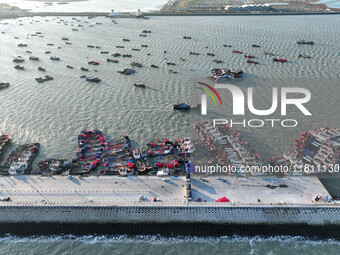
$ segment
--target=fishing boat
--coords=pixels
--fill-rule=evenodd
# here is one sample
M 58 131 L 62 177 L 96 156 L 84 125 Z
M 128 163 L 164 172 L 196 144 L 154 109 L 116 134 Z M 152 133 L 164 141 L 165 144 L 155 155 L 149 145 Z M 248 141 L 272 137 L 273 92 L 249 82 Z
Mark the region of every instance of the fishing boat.
M 195 150 L 194 144 L 192 142 L 190 138 L 191 137 L 187 137 L 182 140 L 180 140 L 178 139 L 175 143 L 175 145 L 179 154 L 190 154 L 194 152 Z
M 0 153 L 1 155 L 1 151 L 4 146 L 11 140 L 10 135 L 11 134 L 6 134 L 2 132 L 0 135 Z M 1 84 L 0 87 L 1 89 Z
M 313 45 L 316 43 L 313 41 L 309 41 L 302 40 L 295 42 L 300 45 L 305 45 L 303 44 L 309 45 Z
M 132 65 L 130 66 L 138 67 L 142 67 L 142 63 L 133 62 L 129 63 Z
M 8 88 L 10 85 L 9 83 L 0 83 L 0 90 Z M 0 141 L 1 141 L 1 140 L 0 139 Z
M 154 68 L 160 68 L 156 65 L 152 64 L 151 67 Z
M 133 150 L 133 155 L 134 159 L 140 159 L 141 157 L 140 151 L 136 148 Z
M 19 65 L 17 65 L 13 68 L 20 70 L 24 70 L 24 67 Z
M 89 63 L 88 61 L 88 64 L 93 65 L 99 65 L 99 62 L 94 61 L 90 61 Z
M 137 82 L 133 84 L 135 85 L 133 86 L 142 87 L 143 87 L 143 88 L 147 86 L 142 82 Z
M 247 60 L 247 63 L 255 64 L 259 64 L 259 62 L 251 60 Z
M 44 175 L 49 174 L 60 174 L 64 171 L 67 171 L 70 164 L 66 159 L 47 159 L 43 161 L 39 161 L 37 164 L 38 168 L 38 172 Z
M 311 57 L 312 56 L 301 54 L 299 54 L 298 58 L 303 58 L 310 59 Z
M 156 139 L 147 144 L 148 148 L 148 155 L 152 156 L 161 155 L 167 155 L 173 153 L 173 147 L 172 142 L 171 142 L 167 139 Z
M 36 80 L 38 83 L 42 83 L 46 81 L 53 80 L 53 77 L 52 77 L 48 75 L 46 75 L 45 78 L 41 78 L 40 76 L 40 78 L 36 78 Z
M 190 110 L 190 108 L 191 108 L 189 104 L 185 103 L 181 103 L 173 105 L 173 109 L 176 110 Z
M 119 167 L 119 171 L 118 169 L 120 175 L 125 177 L 130 175 L 133 174 L 133 170 L 129 169 L 125 167 L 121 167 L 120 169 Z
M 29 59 L 35 61 L 39 61 L 39 58 L 38 57 L 30 56 Z
M 3 167 L 5 167 L 9 168 L 9 174 L 13 175 L 22 174 L 27 170 L 30 170 L 31 168 L 32 163 L 39 150 L 39 146 L 41 146 L 37 143 L 33 143 L 35 144 L 28 144 L 20 145 L 15 149 L 11 151 L 2 164 Z
M 242 54 L 243 54 L 243 52 L 238 50 L 233 50 L 233 53 Z
M 273 62 L 280 62 L 283 63 L 288 61 L 286 59 L 278 58 L 273 58 Z
M 42 83 L 44 81 L 43 78 L 39 77 L 41 78 L 37 78 L 35 79 L 38 83 Z
M 171 69 L 169 69 L 169 71 L 170 73 L 177 74 L 178 72 Z
M 118 63 L 118 60 L 115 60 L 107 58 L 107 62 Z
M 153 167 L 156 168 L 164 168 L 166 163 L 164 162 L 157 162 L 155 163 L 154 163 Z
M 9 174 L 12 175 L 22 175 L 24 174 L 28 167 L 28 165 L 24 163 L 13 163 L 10 167 L 8 171 Z
M 214 59 L 213 62 L 216 63 L 223 63 L 223 61 L 222 60 Z
M 17 58 L 12 61 L 15 63 L 21 63 L 25 61 L 25 60 L 21 58 Z
M 140 172 L 144 172 L 146 169 L 145 165 L 142 159 L 139 159 L 135 160 L 137 170 Z
M 219 82 L 230 79 L 228 80 L 238 79 L 242 78 L 243 71 L 242 70 L 238 71 L 232 71 L 228 69 L 221 68 L 211 69 L 211 79 L 217 82 Z
M 91 82 L 93 82 L 97 83 L 101 82 L 101 79 L 92 77 L 88 77 L 84 80 Z
M 52 60 L 59 61 L 60 59 L 60 58 L 55 56 L 51 56 L 50 59 Z
M 165 177 L 169 176 L 169 172 L 170 173 L 169 169 L 164 168 L 162 169 L 161 170 L 157 172 L 157 177 Z
M 140 151 L 141 157 L 142 159 L 146 170 L 148 170 L 152 169 L 152 165 L 148 157 L 148 152 L 143 148 L 141 148 Z
M 135 70 L 127 68 L 122 71 L 117 71 L 117 72 L 122 74 L 129 75 L 135 73 Z

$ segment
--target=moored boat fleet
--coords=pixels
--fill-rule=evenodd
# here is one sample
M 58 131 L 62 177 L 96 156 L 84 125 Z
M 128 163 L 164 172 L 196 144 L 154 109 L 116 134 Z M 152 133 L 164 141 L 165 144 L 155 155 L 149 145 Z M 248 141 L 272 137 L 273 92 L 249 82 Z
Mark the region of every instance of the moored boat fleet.
M 9 153 L 1 164 L 0 173 L 4 175 L 9 175 L 36 174 L 47 176 L 60 174 L 63 175 L 79 175 L 90 174 L 127 176 L 135 174 L 143 174 L 156 175 L 162 177 L 169 175 L 179 175 L 183 174 L 183 166 L 188 162 L 190 155 L 194 150 L 194 146 L 189 137 L 173 142 L 165 138 L 161 139 L 153 139 L 144 147 L 138 147 L 132 148 L 130 138 L 124 134 L 121 138 L 109 141 L 102 131 L 96 129 L 92 130 L 83 129 L 77 136 L 78 140 L 78 149 L 76 153 L 76 157 L 70 159 L 56 158 L 49 158 L 38 161 L 35 168 L 33 162 L 39 150 L 40 144 L 36 143 L 20 145 Z M 1 134 L 0 139 L 0 154 L 2 148 L 10 139 L 10 135 Z
M 281 157 L 277 157 L 274 152 L 274 157 L 268 158 L 266 162 L 236 130 L 224 124 L 214 126 L 209 122 L 204 122 L 194 124 L 195 131 L 200 135 L 202 143 L 205 148 L 204 150 L 210 155 L 212 151 L 216 157 L 210 158 L 207 156 L 191 154 L 191 161 L 196 165 L 207 165 L 232 166 L 222 173 L 231 174 L 236 174 L 237 176 L 278 174 L 283 175 L 303 175 L 316 174 L 321 177 L 324 174 L 334 174 L 340 172 L 340 129 L 332 129 L 327 127 L 319 128 L 314 128 L 305 132 L 301 133 L 299 138 L 294 140 L 294 153 L 286 153 Z M 278 167 L 272 172 L 268 171 L 269 166 Z
M 236 174 L 240 176 L 246 175 L 242 171 L 242 167 L 249 166 L 260 166 L 264 164 L 264 160 L 262 158 L 248 143 L 236 130 L 224 124 L 224 125 L 213 126 L 212 123 L 206 121 L 206 122 L 194 124 L 194 129 L 199 135 L 203 144 L 206 148 L 206 151 L 208 151 L 216 153 L 216 157 L 212 161 L 200 162 L 200 160 L 195 158 L 195 152 L 192 156 L 192 161 L 199 164 L 209 163 L 211 166 L 212 162 L 221 166 L 233 166 L 236 171 L 227 171 L 226 174 Z
M 173 141 L 165 138 L 151 140 L 145 147 L 132 147 L 130 138 L 125 134 L 119 139 L 107 139 L 103 132 L 99 130 L 82 130 L 78 137 L 78 150 L 75 157 L 68 159 L 48 158 L 37 163 L 37 169 L 32 165 L 41 145 L 37 143 L 31 143 L 20 145 L 11 151 L 5 158 L 0 167 L 0 174 L 15 175 L 28 174 L 55 175 L 53 174 L 72 175 L 96 174 L 103 175 L 116 175 L 127 176 L 137 174 L 141 175 L 146 174 L 162 177 L 170 175 L 181 175 L 187 172 L 194 171 L 196 165 L 213 165 L 228 166 L 228 170 L 221 173 L 240 176 L 253 175 L 264 175 L 270 173 L 263 173 L 261 167 L 267 164 L 274 166 L 286 166 L 290 170 L 279 173 L 292 175 L 303 174 L 326 173 L 338 173 L 340 162 L 340 129 L 322 128 L 314 128 L 300 134 L 300 138 L 294 139 L 294 153 L 286 153 L 281 157 L 268 158 L 266 162 L 237 131 L 225 124 L 213 126 L 211 122 L 195 123 L 194 128 L 200 139 L 194 141 L 187 137 Z M 0 154 L 2 153 L 1 149 L 10 141 L 12 135 L 3 133 L 0 137 Z M 252 171 L 243 172 L 247 167 L 251 167 Z
M 30 173 L 33 161 L 39 150 L 39 148 L 40 144 L 36 143 L 31 143 L 33 144 L 26 144 L 20 145 L 9 153 L 1 165 L 1 172 L 2 174 L 5 168 L 5 174 L 6 172 L 11 175 L 18 175 L 26 173 Z
M 295 174 L 328 173 L 339 173 L 340 159 L 340 129 L 334 129 L 328 127 L 314 128 L 300 134 L 299 138 L 294 139 L 294 153 L 285 153 L 284 157 L 286 164 L 291 164 Z

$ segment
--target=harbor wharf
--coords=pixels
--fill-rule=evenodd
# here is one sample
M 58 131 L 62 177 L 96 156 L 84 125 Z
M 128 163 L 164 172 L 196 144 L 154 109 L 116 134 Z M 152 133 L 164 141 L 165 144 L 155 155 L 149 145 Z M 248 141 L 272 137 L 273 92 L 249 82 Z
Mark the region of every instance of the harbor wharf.
M 192 176 L 190 182 L 184 177 L 174 177 L 162 178 L 151 176 L 131 176 L 127 177 L 107 176 L 93 176 L 80 178 L 63 176 L 12 176 L 0 178 L 0 195 L 10 201 L 0 201 L 0 223 L 154 223 L 178 223 L 182 222 L 193 223 L 274 224 L 283 224 L 340 225 L 340 204 L 328 199 L 330 195 L 316 177 L 277 178 L 273 177 L 257 178 L 217 177 L 198 178 Z M 188 201 L 186 193 L 189 188 L 192 194 L 192 200 Z M 228 202 L 216 202 L 223 197 L 227 198 Z

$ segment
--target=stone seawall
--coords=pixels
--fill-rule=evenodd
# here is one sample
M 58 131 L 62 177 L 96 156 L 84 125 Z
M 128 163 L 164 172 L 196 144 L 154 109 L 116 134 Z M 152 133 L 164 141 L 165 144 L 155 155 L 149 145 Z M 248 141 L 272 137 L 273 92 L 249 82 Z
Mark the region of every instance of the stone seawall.
M 53 206 L 49 205 L 43 206 L 26 206 L 4 205 L 0 207 L 0 223 L 97 223 L 101 224 L 106 223 L 203 223 L 226 224 L 297 224 L 320 225 L 340 225 L 340 207 L 241 207 L 219 206 L 149 206 L 142 205 L 140 206 Z

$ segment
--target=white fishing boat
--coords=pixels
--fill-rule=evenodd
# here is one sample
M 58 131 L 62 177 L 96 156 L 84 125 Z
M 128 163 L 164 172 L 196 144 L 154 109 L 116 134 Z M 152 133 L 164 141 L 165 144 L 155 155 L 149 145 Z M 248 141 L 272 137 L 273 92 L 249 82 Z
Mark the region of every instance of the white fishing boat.
M 119 168 L 119 173 L 120 175 L 126 177 L 124 176 L 128 176 L 128 169 L 123 167 L 121 168 Z
M 136 148 L 133 150 L 133 155 L 134 159 L 140 159 L 141 157 L 140 151 Z
M 20 175 L 24 174 L 24 173 L 27 168 L 27 164 L 17 163 L 11 165 L 9 170 L 8 171 L 10 175 Z
M 179 149 L 180 153 L 182 153 L 189 154 L 194 152 L 195 150 L 194 144 L 191 142 L 190 137 L 186 137 L 188 138 L 184 138 L 180 143 L 180 145 Z
M 157 172 L 157 177 L 165 177 L 169 176 L 169 169 L 165 168 L 161 169 L 161 170 Z
M 141 87 L 146 87 L 146 85 L 142 82 L 136 82 L 135 84 L 134 82 L 134 86 Z

